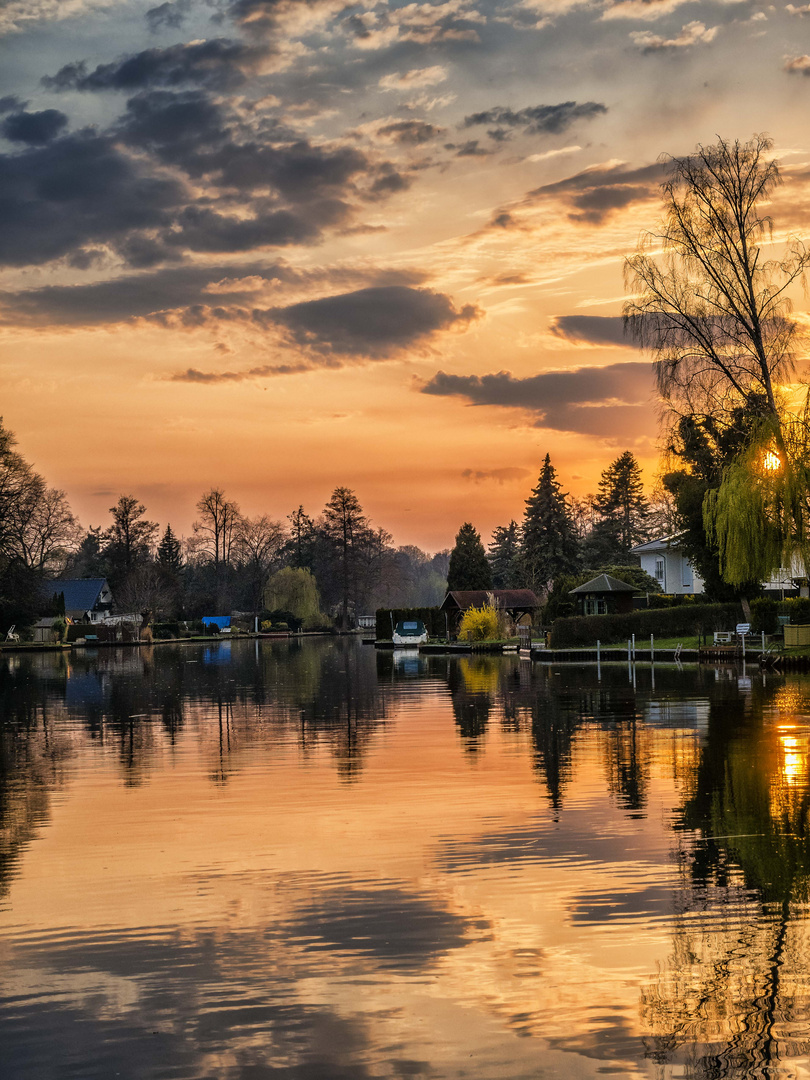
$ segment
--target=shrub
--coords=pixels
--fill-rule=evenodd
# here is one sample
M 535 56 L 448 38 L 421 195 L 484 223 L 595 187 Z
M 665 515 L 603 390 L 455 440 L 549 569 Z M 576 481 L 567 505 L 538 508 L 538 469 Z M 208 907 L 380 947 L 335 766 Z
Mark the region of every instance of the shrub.
M 597 639 L 604 644 L 626 642 L 634 633 L 638 639 L 652 634 L 661 637 L 689 636 L 732 629 L 742 620 L 743 612 L 739 603 L 721 604 L 686 604 L 666 609 L 637 610 L 631 613 L 618 615 L 598 615 L 559 619 L 551 627 L 550 644 L 551 648 L 593 647 Z
M 810 599 L 802 597 L 794 597 L 778 602 L 778 614 L 789 615 L 791 624 L 796 625 L 805 625 L 810 624 Z
M 500 622 L 499 613 L 494 607 L 485 605 L 480 608 L 471 607 L 463 615 L 459 628 L 458 636 L 460 640 L 476 641 L 493 640 L 500 638 Z
M 778 629 L 778 603 L 774 600 L 763 597 L 751 599 L 750 605 L 752 616 L 752 631 L 757 632 L 763 632 L 767 634 L 775 634 Z

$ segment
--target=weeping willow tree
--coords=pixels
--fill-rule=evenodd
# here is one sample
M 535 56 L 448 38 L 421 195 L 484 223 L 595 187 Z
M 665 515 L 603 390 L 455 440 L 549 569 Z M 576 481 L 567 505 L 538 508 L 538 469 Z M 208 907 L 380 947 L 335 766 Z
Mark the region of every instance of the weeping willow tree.
M 791 317 L 790 289 L 805 273 L 810 254 L 798 238 L 773 247 L 773 222 L 764 211 L 781 179 L 770 139 L 759 134 L 746 143 L 721 141 L 709 146 L 699 145 L 690 157 L 670 159 L 668 177 L 662 186 L 664 218 L 658 231 L 645 234 L 635 255 L 626 261 L 626 279 L 631 295 L 624 307 L 625 327 L 653 356 L 657 384 L 667 421 L 674 424 L 685 417 L 710 418 L 714 425 L 731 424 L 741 411 L 753 418 L 745 449 L 725 467 L 719 487 L 707 493 L 703 510 L 707 534 L 719 547 L 722 576 L 731 584 L 765 578 L 805 544 L 808 426 L 791 415 L 781 389 L 793 374 L 800 342 L 798 325 Z

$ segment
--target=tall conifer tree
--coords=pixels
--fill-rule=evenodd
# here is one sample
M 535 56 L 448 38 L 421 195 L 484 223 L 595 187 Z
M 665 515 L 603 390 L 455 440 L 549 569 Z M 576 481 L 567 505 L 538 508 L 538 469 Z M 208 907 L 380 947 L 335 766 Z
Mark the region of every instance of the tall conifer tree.
M 487 552 L 492 572 L 493 586 L 498 589 L 507 589 L 520 588 L 522 579 L 521 554 L 521 538 L 519 525 L 513 520 L 506 526 L 495 527 L 492 542 Z
M 536 590 L 546 588 L 558 575 L 573 573 L 578 567 L 578 554 L 576 533 L 566 495 L 562 491 L 554 469 L 547 454 L 536 486 L 527 502 L 523 526 L 523 546 L 522 559 L 525 580 L 530 587 Z
M 456 537 L 455 545 L 450 555 L 447 583 L 448 591 L 492 589 L 492 573 L 480 535 L 471 523 L 463 523 Z
M 609 520 L 613 526 L 622 551 L 627 552 L 634 545 L 646 539 L 646 523 L 649 512 L 648 502 L 643 493 L 640 466 L 631 451 L 625 451 L 604 470 L 599 481 L 599 493 L 594 501 L 604 520 Z

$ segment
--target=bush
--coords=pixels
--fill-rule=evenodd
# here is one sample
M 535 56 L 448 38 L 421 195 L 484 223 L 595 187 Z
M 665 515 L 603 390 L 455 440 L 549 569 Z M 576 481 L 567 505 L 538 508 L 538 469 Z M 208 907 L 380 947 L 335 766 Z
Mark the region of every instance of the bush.
M 810 599 L 802 597 L 794 597 L 778 602 L 778 613 L 784 615 L 789 615 L 791 624 L 796 625 L 805 625 L 810 624 Z
M 778 631 L 778 614 L 779 604 L 774 600 L 761 597 L 750 600 L 750 605 L 752 616 L 752 631 L 773 634 Z
M 651 609 L 666 609 L 687 604 L 695 604 L 695 598 L 693 594 L 665 594 L 661 593 L 655 594 L 651 593 L 648 598 L 648 607 Z
M 480 608 L 471 607 L 463 615 L 459 628 L 458 636 L 460 640 L 476 641 L 493 640 L 500 638 L 500 622 L 499 613 L 494 607 L 485 605 Z
M 558 619 L 551 627 L 550 644 L 551 648 L 593 647 L 597 639 L 604 644 L 625 642 L 634 634 L 639 638 L 648 637 L 652 634 L 661 637 L 689 636 L 734 628 L 744 618 L 740 603 L 721 604 L 686 604 L 666 609 L 637 610 L 631 613 L 618 615 L 597 615 Z
M 157 622 L 152 625 L 153 637 L 158 640 L 163 640 L 180 637 L 180 627 L 178 622 Z

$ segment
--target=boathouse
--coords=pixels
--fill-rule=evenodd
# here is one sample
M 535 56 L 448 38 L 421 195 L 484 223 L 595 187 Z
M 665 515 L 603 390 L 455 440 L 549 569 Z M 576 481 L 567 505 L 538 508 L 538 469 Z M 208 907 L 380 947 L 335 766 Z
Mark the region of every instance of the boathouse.
M 457 590 L 448 592 L 440 609 L 446 613 L 452 625 L 457 626 L 465 612 L 471 608 L 479 608 L 490 605 L 507 613 L 516 625 L 522 622 L 532 624 L 534 613 L 541 607 L 540 602 L 533 590 L 523 589 L 499 590 Z
M 577 615 L 612 614 L 620 614 L 633 612 L 633 598 L 640 590 L 607 574 L 604 573 L 568 592 L 577 601 Z

